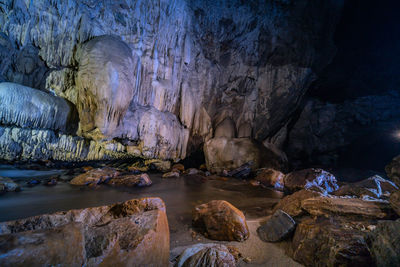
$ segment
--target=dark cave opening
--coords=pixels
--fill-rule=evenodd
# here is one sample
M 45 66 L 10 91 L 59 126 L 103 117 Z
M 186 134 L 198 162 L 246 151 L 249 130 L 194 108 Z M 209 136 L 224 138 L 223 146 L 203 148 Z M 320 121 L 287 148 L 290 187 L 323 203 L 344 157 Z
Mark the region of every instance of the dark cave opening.
M 329 131 L 344 132 L 340 137 L 347 140 L 336 147 L 336 151 L 327 151 L 327 154 L 335 154 L 337 168 L 345 168 L 368 169 L 383 172 L 385 165 L 400 151 L 400 141 L 397 133 L 400 127 L 400 120 L 396 110 L 400 109 L 400 19 L 398 12 L 400 5 L 399 1 L 375 1 L 347 0 L 344 5 L 342 16 L 335 33 L 334 39 L 337 50 L 336 55 L 328 65 L 318 73 L 318 77 L 312 84 L 307 93 L 307 99 L 320 101 L 326 106 L 333 104 L 337 112 L 332 115 L 338 118 L 333 120 L 335 125 L 319 126 L 326 128 L 319 142 L 342 142 L 335 138 L 324 138 L 324 135 L 330 135 Z M 326 165 L 320 158 L 323 153 L 314 153 L 312 163 Z

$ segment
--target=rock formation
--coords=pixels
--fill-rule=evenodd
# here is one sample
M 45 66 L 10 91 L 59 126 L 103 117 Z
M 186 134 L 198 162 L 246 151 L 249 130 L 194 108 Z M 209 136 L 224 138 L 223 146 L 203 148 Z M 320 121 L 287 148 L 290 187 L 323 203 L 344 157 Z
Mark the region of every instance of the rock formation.
M 83 1 L 55 2 L 50 0 L 27 2 L 15 0 L 1 3 L 0 16 L 0 79 L 53 92 L 77 105 L 80 117 L 80 135 L 88 138 L 87 142 L 109 142 L 114 138 L 124 147 L 122 153 L 148 158 L 181 159 L 210 139 L 216 137 L 234 138 L 243 137 L 273 144 L 280 148 L 286 136 L 286 124 L 298 106 L 317 70 L 328 63 L 335 51 L 332 38 L 344 1 L 318 1 L 312 0 L 290 1 L 223 1 L 219 2 L 186 0 L 168 1 Z M 63 156 L 35 154 L 35 158 L 57 158 L 87 160 L 90 153 L 83 153 L 76 157 L 69 157 L 74 151 L 65 151 Z M 115 149 L 103 149 L 109 145 L 97 145 L 103 147 L 96 159 L 115 157 Z M 1 147 L 1 153 L 6 154 L 10 146 L 24 146 L 22 140 L 15 140 Z M 46 130 L 40 125 L 34 125 L 31 130 Z M 11 154 L 7 158 L 21 157 L 21 153 Z M 19 124 L 8 125 L 15 128 Z
M 5 266 L 47 265 L 96 266 L 163 266 L 168 265 L 169 253 L 169 229 L 163 201 L 158 198 L 145 198 L 107 206 L 60 212 L 13 221 L 0 223 L 0 265 Z

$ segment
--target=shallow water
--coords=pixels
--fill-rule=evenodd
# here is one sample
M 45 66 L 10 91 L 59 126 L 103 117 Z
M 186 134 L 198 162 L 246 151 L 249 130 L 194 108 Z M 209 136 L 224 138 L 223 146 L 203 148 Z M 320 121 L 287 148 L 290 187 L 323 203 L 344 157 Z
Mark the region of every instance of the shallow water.
M 231 179 L 227 181 L 211 180 L 201 176 L 194 175 L 177 178 L 162 179 L 160 174 L 149 174 L 153 183 L 150 187 L 138 188 L 121 188 L 106 186 L 101 186 L 95 189 L 84 186 L 73 186 L 66 182 L 60 182 L 55 186 L 38 185 L 33 187 L 26 186 L 26 182 L 31 178 L 45 179 L 57 174 L 64 174 L 67 170 L 48 170 L 44 171 L 30 170 L 21 170 L 11 166 L 7 167 L 3 165 L 0 168 L 0 176 L 11 177 L 22 186 L 22 192 L 10 192 L 0 195 L 0 221 L 6 221 L 59 211 L 106 205 L 135 198 L 150 197 L 160 197 L 166 203 L 169 220 L 178 220 L 182 223 L 190 223 L 191 217 L 191 211 L 195 205 L 218 199 L 227 200 L 245 212 L 247 217 L 260 217 L 269 214 L 272 207 L 282 196 L 280 192 L 258 187 L 253 187 L 243 180 Z

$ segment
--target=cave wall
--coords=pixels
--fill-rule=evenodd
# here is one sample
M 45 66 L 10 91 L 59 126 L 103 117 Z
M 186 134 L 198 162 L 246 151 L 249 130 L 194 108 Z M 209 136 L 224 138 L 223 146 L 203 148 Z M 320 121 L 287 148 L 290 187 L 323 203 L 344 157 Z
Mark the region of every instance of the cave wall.
M 292 163 L 297 167 L 314 165 L 325 166 L 336 166 L 340 168 L 354 168 L 374 170 L 382 172 L 386 164 L 395 156 L 399 154 L 400 148 L 399 130 L 400 120 L 400 60 L 400 19 L 398 12 L 400 5 L 397 1 L 384 1 L 378 2 L 370 0 L 347 0 L 344 5 L 342 17 L 335 32 L 334 41 L 337 47 L 337 52 L 331 63 L 317 73 L 318 77 L 312 84 L 304 99 L 303 107 L 299 109 L 299 119 L 292 124 L 288 137 L 286 151 Z
M 293 1 L 288 0 L 270 1 L 253 0 L 199 1 L 194 0 L 154 1 L 49 1 L 8 0 L 0 2 L 0 76 L 0 80 L 12 82 L 51 92 L 72 102 L 77 106 L 81 117 L 78 135 L 97 142 L 117 142 L 126 152 L 131 151 L 136 156 L 178 160 L 197 149 L 217 131 L 233 137 L 247 137 L 262 142 L 275 142 L 281 146 L 276 135 L 286 137 L 286 126 L 292 114 L 297 108 L 317 72 L 329 63 L 335 52 L 333 35 L 338 22 L 343 1 L 332 0 L 326 1 L 309 0 Z M 127 74 L 129 82 L 127 97 L 128 104 L 120 105 L 121 99 L 116 101 L 110 78 L 111 97 L 101 96 L 83 82 L 80 75 L 85 65 L 81 51 L 98 37 L 111 35 L 125 43 L 132 54 L 126 56 L 133 58 Z M 87 103 L 97 103 L 108 107 L 112 114 L 89 116 L 90 120 L 84 120 L 82 111 Z M 118 68 L 107 67 L 105 75 L 122 74 Z M 232 127 L 224 127 L 226 121 L 230 121 Z M 110 128 L 104 127 L 105 117 Z

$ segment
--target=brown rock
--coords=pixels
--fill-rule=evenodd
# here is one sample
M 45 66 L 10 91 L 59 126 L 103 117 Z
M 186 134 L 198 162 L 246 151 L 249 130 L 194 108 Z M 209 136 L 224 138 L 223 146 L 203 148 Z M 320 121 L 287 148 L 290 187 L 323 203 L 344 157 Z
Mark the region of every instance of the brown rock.
M 260 186 L 260 182 L 256 180 L 253 179 L 249 181 L 249 184 L 253 186 Z
M 10 234 L 6 234 L 0 235 L 0 265 L 5 267 L 10 266 L 53 266 L 59 264 L 66 266 L 82 265 L 85 261 L 85 246 L 82 223 L 74 223 L 72 222 L 65 225 L 51 229 L 29 231 Z
M 347 195 L 352 196 L 356 196 L 360 198 L 367 197 L 379 198 L 384 197 L 388 197 L 392 193 L 399 189 L 394 183 L 379 176 L 376 175 L 364 180 L 359 182 L 347 184 L 341 187 L 336 191 L 332 193 L 337 196 L 343 196 Z
M 387 175 L 399 188 L 400 186 L 400 155 L 396 157 L 384 168 L 387 174 Z
M 301 207 L 305 210 L 312 215 L 319 216 L 324 216 L 329 217 L 333 215 L 340 215 L 349 217 L 360 218 L 371 218 L 378 219 L 389 218 L 393 215 L 389 204 L 385 202 L 381 201 L 367 201 L 359 199 L 351 198 L 325 197 L 318 197 L 306 199 L 301 202 Z
M 149 166 L 147 166 L 138 162 L 135 163 L 128 167 L 128 171 L 135 172 L 147 172 L 149 170 Z
M 273 187 L 278 190 L 283 190 L 284 186 L 284 177 L 285 175 L 281 172 L 273 169 L 267 168 L 269 169 L 262 169 L 258 170 L 255 179 L 263 184 L 263 185 Z
M 193 211 L 193 226 L 197 228 L 206 235 L 210 239 L 225 241 L 245 241 L 249 236 L 249 230 L 243 213 L 228 202 L 221 200 L 214 200 L 208 203 L 196 206 Z
M 390 199 L 389 201 L 391 206 L 396 213 L 400 216 L 400 191 L 398 191 L 396 192 L 391 194 Z
M 280 201 L 274 208 L 273 212 L 275 213 L 277 210 L 281 210 L 293 217 L 301 215 L 305 213 L 305 212 L 301 207 L 301 202 L 306 199 L 318 197 L 323 195 L 321 193 L 310 190 L 307 190 L 303 189 L 285 197 L 282 199 Z
M 179 164 L 174 164 L 172 167 L 171 172 L 176 172 L 183 173 L 185 170 L 185 168 L 183 164 L 181 164 L 177 163 Z
M 100 184 L 119 175 L 120 173 L 116 170 L 115 169 L 106 167 L 107 168 L 98 169 L 94 169 L 82 174 L 77 176 L 70 181 L 70 184 L 75 185 L 79 185 Z
M 374 264 L 365 241 L 363 232 L 342 221 L 331 218 L 318 218 L 316 219 L 308 219 L 300 223 L 297 227 L 292 242 L 293 254 L 293 258 L 306 266 L 370 266 Z
M 221 244 L 196 244 L 184 250 L 177 260 L 175 267 L 190 266 L 202 267 L 215 266 L 236 266 L 236 262 L 234 256 L 232 255 L 227 247 Z
M 133 175 L 130 174 L 118 176 L 109 180 L 107 183 L 108 184 L 115 186 L 138 186 L 140 187 L 145 186 L 149 186 L 153 183 L 152 182 L 148 174 L 144 173 L 143 174 Z
M 205 174 L 201 171 L 195 168 L 190 168 L 186 170 L 185 173 L 185 174 L 190 175 L 196 175 L 198 174 L 203 175 Z
M 331 174 L 321 169 L 309 168 L 311 169 L 306 169 L 292 172 L 286 175 L 284 179 L 284 186 L 288 191 L 293 192 L 303 189 L 310 189 L 315 190 L 321 192 L 326 192 L 330 193 L 338 189 L 337 181 L 335 177 Z
M 168 172 L 163 174 L 162 177 L 163 178 L 176 178 L 180 176 L 179 172 L 173 171 L 172 172 Z
M 163 201 L 157 197 L 131 200 L 113 205 L 42 215 L 15 221 L 0 223 L 0 266 L 33 266 L 52 265 L 87 266 L 167 266 L 169 261 L 169 229 Z M 24 252 L 16 258 L 17 252 Z
M 83 170 L 87 172 L 88 171 L 92 170 L 94 168 L 91 166 L 86 166 L 82 167 Z

